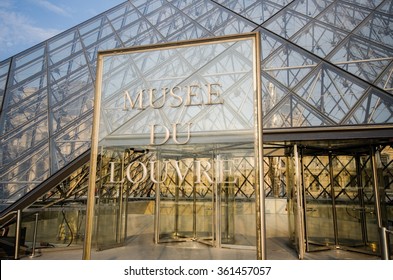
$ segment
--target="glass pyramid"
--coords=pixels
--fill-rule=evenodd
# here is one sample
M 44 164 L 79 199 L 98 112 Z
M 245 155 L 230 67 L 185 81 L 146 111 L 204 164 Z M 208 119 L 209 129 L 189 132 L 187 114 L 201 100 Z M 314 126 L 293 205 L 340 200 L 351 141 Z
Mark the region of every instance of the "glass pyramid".
M 258 31 L 262 42 L 262 87 L 265 130 L 288 128 L 356 126 L 363 125 L 393 125 L 393 2 L 389 0 L 260 0 L 220 0 L 216 1 L 206 0 L 138 0 L 125 2 L 87 21 L 0 63 L 0 203 L 4 205 L 14 202 L 90 148 L 96 60 L 98 51 L 111 49 Z

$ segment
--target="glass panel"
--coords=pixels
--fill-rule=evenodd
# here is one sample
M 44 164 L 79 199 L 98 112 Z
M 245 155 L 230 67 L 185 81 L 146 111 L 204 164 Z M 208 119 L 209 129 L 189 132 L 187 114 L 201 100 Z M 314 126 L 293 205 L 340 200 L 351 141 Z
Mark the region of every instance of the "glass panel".
M 217 11 L 217 9 L 215 5 L 210 1 L 203 0 L 197 2 L 192 5 L 191 5 L 183 10 L 184 13 L 189 16 L 194 20 L 199 21 L 198 19 L 202 16 L 204 16 L 214 10 L 215 11 Z
M 390 233 L 388 234 L 390 242 L 390 248 L 391 258 L 393 255 L 393 148 L 389 146 L 385 146 L 380 153 L 380 163 L 382 167 L 382 173 L 380 179 L 382 181 L 383 189 L 382 194 L 383 198 L 381 202 L 382 206 L 382 216 L 384 220 L 383 224 Z
M 58 170 L 90 148 L 91 137 L 92 121 L 92 115 L 87 115 L 82 118 L 78 123 L 72 126 L 65 131 L 58 135 L 56 137 L 53 141 L 54 151 L 55 156 L 52 160 L 52 164 L 55 170 Z
M 152 1 L 147 1 L 149 2 L 142 1 L 141 0 L 139 4 L 138 2 L 133 3 L 138 9 L 142 14 L 146 15 L 158 9 L 166 4 L 166 1 L 162 0 L 154 0 Z
M 117 233 L 119 228 L 123 230 L 125 218 L 122 211 L 121 186 L 138 184 L 152 190 L 158 187 L 160 191 L 156 198 L 155 242 L 192 240 L 213 245 L 217 242 L 226 246 L 255 246 L 256 224 L 253 194 L 256 182 L 254 165 L 255 93 L 253 85 L 255 81 L 254 41 L 249 36 L 217 41 L 208 40 L 198 44 L 191 42 L 184 45 L 157 48 L 102 55 L 102 82 L 100 96 L 101 103 L 100 120 L 95 120 L 95 126 L 99 131 L 100 152 L 109 159 L 100 157 L 99 168 L 107 172 L 100 174 L 108 179 L 98 187 L 101 193 L 96 227 L 101 229 L 100 223 L 108 223 L 104 232 L 96 231 L 99 246 L 122 242 Z M 141 153 L 148 159 L 125 162 L 125 150 Z M 212 145 L 212 138 L 219 142 Z
M 393 59 L 393 50 L 371 42 L 366 42 L 361 38 L 354 35 L 350 35 L 343 44 L 343 45 L 337 48 L 333 51 L 329 60 L 336 65 L 353 74 L 369 82 L 374 82 Z
M 359 35 L 371 41 L 379 43 L 384 45 L 387 47 L 393 48 L 393 17 L 378 13 L 375 13 L 363 23 L 361 28 L 359 28 L 355 34 Z
M 303 230 L 303 226 L 299 221 L 304 219 L 303 217 L 299 217 L 299 213 L 302 213 L 299 210 L 299 205 L 301 205 L 301 201 L 298 201 L 298 191 L 300 191 L 299 187 L 296 183 L 296 171 L 295 158 L 291 156 L 286 158 L 287 170 L 288 177 L 287 190 L 287 194 L 288 202 L 286 208 L 288 215 L 288 228 L 289 238 L 294 247 L 299 255 L 300 255 L 303 246 L 298 242 L 304 238 L 302 238 L 303 234 L 298 231 Z
M 336 46 L 340 42 L 347 36 L 347 34 L 326 25 L 324 25 L 318 22 L 312 22 L 305 27 L 301 32 L 294 37 L 291 41 L 298 45 L 323 58 L 329 54 Z
M 362 8 L 358 6 L 353 6 L 342 1 L 337 1 L 317 17 L 319 21 L 326 23 L 329 25 L 337 27 L 342 30 L 352 31 L 370 12 L 369 10 Z
M 280 13 L 272 20 L 270 20 L 262 25 L 271 31 L 287 39 L 291 37 L 304 26 L 310 21 L 310 18 L 304 16 L 286 9 Z
M 360 172 L 359 185 L 361 189 L 359 194 L 360 210 L 361 208 L 360 214 L 363 215 L 361 221 L 363 224 L 363 236 L 366 246 L 365 250 L 379 254 L 379 236 L 377 222 L 377 216 L 375 212 L 375 196 L 373 184 L 373 177 L 371 163 L 371 156 L 364 156 L 360 158 Z
M 48 128 L 48 122 L 46 116 L 43 116 L 33 121 L 26 124 L 13 134 L 6 138 L 3 138 L 0 144 L 0 150 L 7 151 L 1 158 L 3 165 L 9 164 L 13 161 L 22 157 L 26 156 L 26 152 L 31 148 L 35 146 L 43 143 L 47 139 L 49 135 Z
M 123 180 L 114 181 L 107 178 L 111 176 L 111 171 L 116 172 L 120 172 L 119 177 L 123 177 L 124 164 L 130 160 L 129 155 L 122 150 L 118 149 L 108 149 L 104 152 L 101 155 L 99 166 L 99 178 L 101 178 L 97 187 L 97 200 L 96 204 L 97 218 L 95 225 L 95 240 L 98 251 L 99 250 L 121 245 L 125 242 L 126 234 L 127 230 L 126 225 L 126 212 L 128 199 L 127 192 L 127 186 Z M 110 162 L 117 163 L 120 168 L 116 171 L 112 169 Z
M 261 56 L 262 60 L 262 66 L 265 67 L 264 64 L 265 59 L 267 58 L 284 44 L 285 44 L 284 41 L 274 34 L 263 29 L 258 29 L 261 35 L 261 52 L 262 52 Z
M 372 9 L 378 6 L 383 0 L 347 0 L 347 2 L 349 2 L 353 3 L 357 5 L 359 5 Z
M 370 177 L 371 174 L 365 169 L 370 168 L 366 158 L 362 159 L 367 161 L 362 163 L 360 157 L 344 156 L 337 156 L 333 158 L 335 201 L 337 215 L 338 241 L 340 245 L 353 247 L 360 250 L 369 250 L 377 253 L 378 237 L 376 223 L 377 225 L 376 216 L 373 214 L 374 210 L 374 205 L 373 192 Z M 360 164 L 368 164 L 363 166 Z
M 190 240 L 194 240 L 207 243 L 212 245 L 213 239 L 213 217 L 214 213 L 213 196 L 213 183 L 209 181 L 213 176 L 213 172 L 210 167 L 214 165 L 213 159 L 207 153 L 206 157 L 190 158 L 174 151 L 169 153 L 160 152 L 160 163 L 162 167 L 162 183 L 160 183 L 160 215 L 159 242 Z M 204 174 L 203 178 L 199 172 L 198 174 L 199 169 Z
M 7 80 L 9 69 L 10 61 L 6 61 L 0 64 L 0 113 L 2 109 L 2 107 L 3 100 L 5 93 Z
M 278 1 L 273 2 L 265 1 L 240 1 L 226 0 L 217 1 L 221 4 L 225 6 L 236 13 L 241 15 L 257 24 L 261 24 L 268 19 L 282 8 L 282 7 Z
M 302 100 L 297 98 L 295 95 L 292 99 L 292 122 L 291 126 L 294 127 L 317 126 L 323 126 L 331 124 L 330 120 L 325 119 L 324 117 L 319 115 L 319 111 L 318 113 L 314 108 L 308 107 L 308 105 L 303 103 Z
M 222 27 L 213 32 L 216 36 L 220 36 L 232 34 L 240 34 L 248 32 L 252 32 L 257 26 L 256 24 L 252 24 L 247 21 L 240 20 L 236 18 L 231 18 L 231 19 L 226 22 L 227 23 L 222 23 L 220 24 Z
M 180 13 L 178 13 L 170 18 L 170 20 L 165 21 L 161 23 L 157 26 L 160 31 L 161 34 L 166 38 L 171 38 L 169 37 L 174 35 L 173 34 L 184 32 L 184 30 L 188 28 L 191 24 L 191 20 L 184 16 Z
M 114 8 L 106 14 L 107 18 L 112 21 L 113 20 L 117 18 L 124 19 L 126 14 L 130 13 L 131 10 L 133 10 L 132 13 L 136 15 L 135 10 L 129 2 L 124 2 L 126 3 L 121 4 L 115 8 Z
M 171 20 L 175 20 L 172 18 L 175 17 L 176 11 L 176 9 L 169 5 L 163 5 L 165 6 L 161 6 L 160 9 L 159 9 L 152 13 L 148 15 L 146 15 L 146 19 L 153 25 L 155 26 L 160 24 L 160 23 L 165 21 L 169 18 L 171 18 Z
M 247 246 L 256 247 L 256 224 L 255 193 L 255 164 L 252 152 L 247 152 L 251 147 L 244 146 L 242 147 L 233 147 L 230 154 L 225 152 L 219 155 L 218 160 L 222 160 L 223 178 L 224 183 L 219 184 L 220 201 L 221 205 L 220 210 L 221 224 L 220 228 L 221 232 L 221 245 L 228 245 Z
M 115 20 L 111 22 L 115 30 L 119 33 L 124 30 L 125 31 L 126 30 L 131 33 L 135 36 L 144 31 L 143 29 L 138 29 L 132 26 L 143 26 L 140 24 L 145 22 L 145 20 L 134 10 L 128 12 L 125 16 Z
M 86 91 L 82 91 L 80 96 L 75 97 L 70 99 L 63 103 L 61 107 L 55 108 L 52 110 L 53 126 L 53 131 L 57 131 L 67 126 L 74 121 L 78 120 L 84 115 L 91 111 L 93 107 L 92 94 L 91 90 Z
M 393 104 L 391 96 L 386 96 L 382 94 L 378 90 L 374 90 L 369 93 L 362 103 L 361 102 L 353 113 L 352 118 L 348 119 L 348 123 L 365 123 L 369 124 L 384 123 L 388 123 L 392 122 L 393 118 Z
M 37 60 L 41 60 L 45 52 L 45 47 L 43 44 L 39 44 L 41 45 L 32 48 L 23 53 L 19 54 L 14 58 L 15 68 L 19 68 L 21 67 Z M 29 74 L 35 74 L 33 73 L 35 72 L 31 73 Z
M 331 191 L 329 160 L 328 156 L 305 156 L 302 158 L 303 172 L 305 203 L 305 223 L 306 227 L 307 251 L 313 251 L 329 244 L 334 244 L 335 240 L 333 221 L 333 211 L 331 201 L 332 200 Z
M 208 32 L 203 28 L 197 24 L 196 23 L 192 23 L 192 24 L 185 27 L 181 30 L 179 30 L 172 35 L 168 37 L 168 40 L 171 41 L 192 40 L 193 39 L 201 38 L 205 37 Z
M 68 248 L 81 249 L 83 244 L 85 220 L 85 207 L 74 202 L 69 205 L 62 205 L 62 207 L 57 208 L 34 210 L 34 214 L 28 210 L 24 212 L 24 216 L 22 219 L 22 228 L 26 229 L 25 244 L 30 251 L 33 247 L 34 234 L 35 224 L 35 215 L 38 215 L 36 242 L 36 257 L 39 249 L 60 248 Z M 14 232 L 14 229 L 10 229 L 10 232 Z
M 52 80 L 50 84 L 50 102 L 52 107 L 61 105 L 65 100 L 74 98 L 77 96 L 85 94 L 91 98 L 87 98 L 88 102 L 92 102 L 93 95 L 92 80 L 88 67 L 85 66 L 84 68 L 79 68 L 78 71 L 70 73 L 62 78 L 60 79 L 54 79 L 58 76 L 54 74 L 52 76 Z M 86 93 L 86 91 L 89 92 L 91 93 Z
M 292 7 L 292 9 L 298 12 L 311 17 L 315 17 L 329 5 L 334 1 L 332 0 L 326 0 L 322 1 L 318 0 L 303 0 L 301 1 L 297 1 Z
M 386 13 L 391 15 L 393 11 L 393 6 L 391 1 L 389 0 L 385 0 L 385 2 L 381 5 L 378 7 L 378 10 Z
M 47 106 L 48 102 L 46 86 L 46 75 L 42 76 L 39 76 L 35 79 L 20 85 L 9 92 L 10 97 L 7 99 L 7 103 L 4 110 L 6 118 L 3 128 L 4 133 L 12 130 L 31 121 L 36 118 L 43 115 L 47 110 Z
M 49 177 L 49 165 L 46 159 L 49 157 L 48 146 L 44 145 L 40 150 L 34 153 L 29 157 L 18 158 L 18 163 L 10 168 L 5 172 L 0 172 L 0 182 L 2 186 L 0 194 L 3 203 L 11 203 L 22 197 L 44 180 Z
M 306 101 L 320 111 L 320 113 L 339 124 L 344 119 L 366 92 L 367 88 L 365 84 L 360 83 L 355 79 L 349 76 L 339 72 L 335 69 L 328 66 L 322 66 L 319 70 L 315 70 L 313 74 L 308 76 L 308 80 L 302 80 L 305 82 L 302 87 L 297 90 L 297 94 L 301 96 Z
M 291 88 L 299 84 L 299 83 L 317 64 L 319 62 L 317 58 L 312 56 L 309 54 L 298 49 L 292 45 L 286 44 L 277 50 L 268 59 L 264 60 L 263 65 L 263 71 L 287 87 Z
M 378 80 L 378 82 L 377 86 L 378 86 L 386 91 L 391 92 L 389 93 L 393 94 L 393 65 L 391 65 L 387 67 L 384 72 Z

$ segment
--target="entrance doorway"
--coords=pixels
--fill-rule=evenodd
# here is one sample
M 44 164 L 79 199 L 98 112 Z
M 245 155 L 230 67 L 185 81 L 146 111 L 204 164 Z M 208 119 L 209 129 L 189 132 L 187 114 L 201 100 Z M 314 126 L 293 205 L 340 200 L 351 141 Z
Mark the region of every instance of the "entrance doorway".
M 345 248 L 374 254 L 378 252 L 379 240 L 377 222 L 377 216 L 375 212 L 375 197 L 373 189 L 372 170 L 369 156 L 331 155 L 307 156 L 302 156 L 305 213 L 306 251 L 312 251 L 319 250 L 331 246 L 338 248 Z
M 223 146 L 195 153 L 164 150 L 157 151 L 159 157 L 161 176 L 157 186 L 159 195 L 156 196 L 156 206 L 155 239 L 157 243 L 193 241 L 216 247 L 241 247 L 255 249 L 256 244 L 255 211 L 255 174 L 253 150 L 244 145 L 227 147 Z
M 300 147 L 294 157 L 293 172 L 294 176 L 292 189 L 289 197 L 292 207 L 294 224 L 299 226 L 293 230 L 299 255 L 303 252 L 312 252 L 331 249 L 341 249 L 375 255 L 388 254 L 390 244 L 383 232 L 386 228 L 390 228 L 392 193 L 391 161 L 384 162 L 384 157 L 391 158 L 391 148 L 375 147 L 368 146 L 351 149 L 334 150 L 328 149 L 318 149 L 307 147 Z

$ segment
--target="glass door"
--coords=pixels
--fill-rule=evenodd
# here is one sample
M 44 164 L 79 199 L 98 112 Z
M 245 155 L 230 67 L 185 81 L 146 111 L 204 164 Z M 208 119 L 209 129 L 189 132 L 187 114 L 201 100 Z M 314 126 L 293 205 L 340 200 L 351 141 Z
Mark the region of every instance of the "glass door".
M 255 249 L 256 243 L 256 221 L 254 192 L 255 194 L 255 172 L 253 150 L 239 150 L 232 146 L 229 150 L 218 149 L 210 150 L 207 154 L 199 153 L 198 157 L 193 154 L 160 152 L 160 167 L 154 167 L 160 169 L 161 174 L 158 185 L 160 194 L 156 203 L 158 211 L 156 227 L 158 231 L 156 238 L 160 242 L 195 241 L 218 247 L 247 247 Z
M 301 180 L 301 164 L 299 155 L 297 145 L 294 145 L 293 152 L 286 158 L 287 190 L 288 201 L 287 205 L 288 219 L 288 223 L 290 238 L 298 254 L 299 259 L 303 259 L 305 251 L 305 239 L 304 234 L 305 230 L 304 223 L 304 217 L 303 196 Z
M 303 184 L 305 220 L 306 246 L 306 251 L 312 251 L 324 249 L 327 249 L 329 244 L 334 244 L 335 240 L 333 217 L 332 197 L 330 179 L 329 156 L 302 156 L 303 178 L 302 177 Z
M 101 250 L 123 245 L 127 234 L 127 203 L 128 199 L 127 190 L 127 186 L 124 180 L 120 180 L 112 183 L 110 177 L 124 178 L 124 166 L 130 159 L 130 154 L 121 148 L 112 148 L 104 151 L 101 155 L 99 165 L 99 177 L 96 198 L 97 207 L 96 208 L 97 217 L 95 223 L 95 240 L 97 249 Z M 115 163 L 113 165 L 109 163 L 111 162 Z
M 255 197 L 255 165 L 254 158 L 251 151 L 233 148 L 229 151 L 223 151 L 217 159 L 221 163 L 219 168 L 220 172 L 220 182 L 217 186 L 217 190 L 219 199 L 220 206 L 217 205 L 219 221 L 217 233 L 219 232 L 217 240 L 218 246 L 223 247 L 251 249 L 255 249 L 256 243 L 256 220 Z
M 340 248 L 368 253 L 376 254 L 379 246 L 377 219 L 375 212 L 375 198 L 373 188 L 373 178 L 370 160 L 370 156 L 337 155 L 327 154 L 329 155 L 307 156 L 302 156 L 303 176 L 303 185 L 305 208 L 305 220 L 306 248 L 308 252 L 333 248 Z
M 213 159 L 210 157 L 195 157 L 185 154 L 168 154 L 161 152 L 160 165 L 162 175 L 159 181 L 160 196 L 158 205 L 159 209 L 158 214 L 158 242 L 172 242 L 193 240 L 194 241 L 200 241 L 211 245 L 213 241 L 214 197 L 214 185 L 211 179 L 212 173 Z
M 379 241 L 377 222 L 377 216 L 375 213 L 375 197 L 373 189 L 373 181 L 371 165 L 369 156 L 332 156 L 333 177 L 334 193 L 335 208 L 337 220 L 337 244 L 342 247 L 347 247 L 353 250 L 361 251 L 371 253 L 378 253 Z

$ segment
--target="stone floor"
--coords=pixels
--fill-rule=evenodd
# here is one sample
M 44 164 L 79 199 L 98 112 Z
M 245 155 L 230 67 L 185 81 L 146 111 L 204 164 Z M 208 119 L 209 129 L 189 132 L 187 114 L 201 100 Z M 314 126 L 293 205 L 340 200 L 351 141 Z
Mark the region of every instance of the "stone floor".
M 256 260 L 256 250 L 216 248 L 200 243 L 191 241 L 175 243 L 154 244 L 151 235 L 141 235 L 136 238 L 128 242 L 126 246 L 99 251 L 92 250 L 91 258 L 95 260 L 198 260 Z M 34 259 L 30 256 L 21 257 L 22 259 L 31 260 L 78 260 L 82 259 L 82 248 L 78 247 L 70 248 L 66 248 L 37 249 Z M 380 257 L 342 250 L 326 250 L 318 252 L 306 253 L 304 259 L 309 260 L 375 260 L 380 259 Z M 297 260 L 298 256 L 287 240 L 280 238 L 267 238 L 267 259 L 274 260 Z
M 153 241 L 153 223 L 151 219 L 146 216 L 131 228 L 135 229 L 132 234 L 133 237 L 128 239 L 125 246 L 98 251 L 93 249 L 91 256 L 92 260 L 202 260 L 256 260 L 256 250 L 216 248 L 194 241 L 155 244 Z M 270 228 L 267 234 L 267 259 L 272 260 L 297 260 L 298 256 L 289 240 L 287 226 L 285 222 L 286 217 L 281 219 L 276 215 L 267 216 L 267 221 Z M 64 245 L 53 248 L 37 249 L 34 258 L 27 256 L 22 257 L 22 259 L 33 260 L 82 260 L 82 246 L 66 247 Z M 342 250 L 325 250 L 306 254 L 303 259 L 312 260 L 357 260 L 380 259 L 379 257 Z

